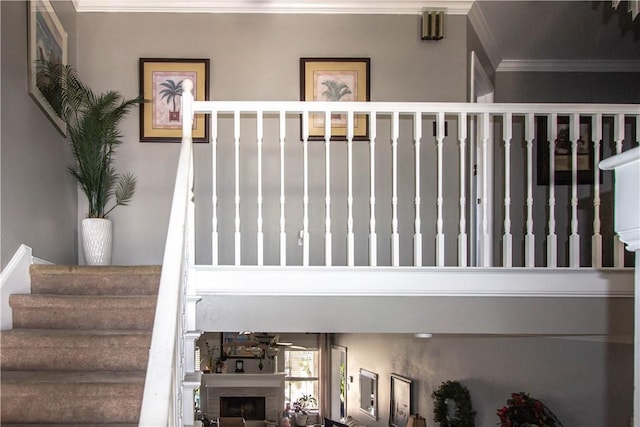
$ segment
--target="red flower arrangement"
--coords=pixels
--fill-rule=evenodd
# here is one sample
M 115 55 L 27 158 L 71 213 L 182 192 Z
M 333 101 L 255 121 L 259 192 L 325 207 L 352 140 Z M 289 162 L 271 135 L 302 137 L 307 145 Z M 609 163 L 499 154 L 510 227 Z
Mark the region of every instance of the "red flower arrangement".
M 562 423 L 558 419 L 541 401 L 530 397 L 526 392 L 511 393 L 511 397 L 507 401 L 507 405 L 497 411 L 500 421 L 499 425 L 502 427 L 523 427 L 528 426 L 551 427 L 562 427 Z

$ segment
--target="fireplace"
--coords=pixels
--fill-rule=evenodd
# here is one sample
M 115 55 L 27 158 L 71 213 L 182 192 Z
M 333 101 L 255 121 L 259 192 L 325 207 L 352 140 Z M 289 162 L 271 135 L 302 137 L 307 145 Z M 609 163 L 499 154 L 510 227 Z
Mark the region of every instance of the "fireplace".
M 242 417 L 246 420 L 265 420 L 265 396 L 220 396 L 220 417 Z
M 211 420 L 220 417 L 243 417 L 246 422 L 246 427 L 264 427 L 264 420 L 278 420 L 284 408 L 284 373 L 260 374 L 245 373 L 239 374 L 233 373 L 231 374 L 203 374 L 201 378 L 201 389 L 200 393 L 201 407 Z

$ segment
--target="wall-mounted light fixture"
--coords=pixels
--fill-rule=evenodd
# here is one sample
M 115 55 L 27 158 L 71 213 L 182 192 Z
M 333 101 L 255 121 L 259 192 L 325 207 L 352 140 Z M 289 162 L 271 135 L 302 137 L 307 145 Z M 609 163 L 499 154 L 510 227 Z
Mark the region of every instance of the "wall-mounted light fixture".
M 432 333 L 415 333 L 414 336 L 415 338 L 422 339 L 428 339 L 433 337 Z
M 433 10 L 423 9 L 422 14 L 422 32 L 421 36 L 422 40 L 439 40 L 443 39 L 444 33 L 444 23 L 445 11 L 441 10 Z

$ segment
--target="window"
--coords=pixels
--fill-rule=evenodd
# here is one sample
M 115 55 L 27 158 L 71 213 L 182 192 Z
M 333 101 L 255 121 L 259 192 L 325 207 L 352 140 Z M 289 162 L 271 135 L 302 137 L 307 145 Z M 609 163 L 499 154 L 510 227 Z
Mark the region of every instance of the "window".
M 319 350 L 292 350 L 286 349 L 284 353 L 285 391 L 285 404 L 293 408 L 293 403 L 298 399 L 304 395 L 311 395 L 317 400 L 319 397 Z M 318 409 L 319 402 L 307 409 L 314 411 Z

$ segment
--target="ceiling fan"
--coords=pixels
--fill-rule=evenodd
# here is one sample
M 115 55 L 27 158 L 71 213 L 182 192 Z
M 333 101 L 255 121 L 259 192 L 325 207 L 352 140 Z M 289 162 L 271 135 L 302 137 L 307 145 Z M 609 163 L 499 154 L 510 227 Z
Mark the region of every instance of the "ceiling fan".
M 307 350 L 307 347 L 303 346 L 295 345 L 291 342 L 284 342 L 279 340 L 279 335 L 274 335 L 263 333 L 256 333 L 249 331 L 244 331 L 239 334 L 248 336 L 248 343 L 246 342 L 243 343 L 244 346 L 251 345 L 258 347 L 275 348 L 282 347 L 286 347 L 290 349 L 303 350 Z

